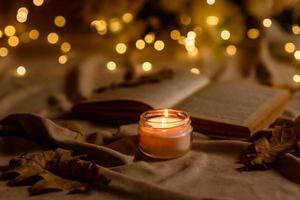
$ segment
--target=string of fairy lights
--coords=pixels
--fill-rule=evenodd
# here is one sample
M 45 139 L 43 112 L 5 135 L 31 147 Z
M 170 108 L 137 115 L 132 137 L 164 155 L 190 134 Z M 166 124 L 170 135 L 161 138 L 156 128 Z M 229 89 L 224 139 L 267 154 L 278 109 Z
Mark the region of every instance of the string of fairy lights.
M 4 58 L 8 56 L 11 48 L 15 48 L 19 46 L 23 43 L 28 43 L 35 40 L 45 40 L 42 36 L 46 35 L 46 40 L 51 45 L 60 45 L 60 54 L 56 61 L 62 65 L 67 63 L 69 59 L 68 54 L 72 49 L 71 43 L 67 41 L 62 41 L 62 40 L 58 32 L 42 33 L 38 29 L 24 30 L 17 30 L 16 26 L 10 24 L 1 29 L 0 30 L 0 38 L 6 38 L 7 45 L 0 46 L 0 57 Z M 96 19 L 91 21 L 90 24 L 91 29 L 101 36 L 105 37 L 108 33 L 122 33 L 126 25 L 134 22 L 135 17 L 131 12 L 126 12 L 120 16 L 107 19 Z M 201 37 L 202 27 L 193 27 L 193 29 L 188 31 L 185 33 L 178 29 L 171 30 L 169 34 L 169 38 L 185 48 L 187 54 L 193 57 L 198 55 L 199 44 L 196 42 L 198 37 Z M 210 15 L 205 18 L 206 25 L 212 29 L 216 29 L 222 41 L 226 41 L 224 48 L 225 54 L 228 56 L 235 56 L 238 52 L 238 47 L 233 43 L 231 41 L 232 34 L 230 28 L 219 28 L 221 21 L 217 15 Z M 153 47 L 154 51 L 164 51 L 169 42 L 160 38 L 153 32 L 150 32 L 135 41 L 135 48 L 138 50 L 142 50 L 149 46 Z M 287 41 L 282 47 L 285 52 L 292 55 L 296 61 L 300 61 L 300 50 L 298 49 L 293 41 Z M 23 6 L 17 9 L 16 16 L 16 23 L 24 24 L 28 21 L 29 9 Z M 114 52 L 118 54 L 126 54 L 129 50 L 128 44 L 125 42 L 117 42 L 114 47 Z M 255 27 L 251 27 L 246 32 L 246 37 L 251 40 L 257 40 L 261 35 L 260 30 Z M 64 16 L 60 15 L 53 17 L 53 25 L 59 28 L 65 27 L 67 20 Z M 193 19 L 186 15 L 180 16 L 180 21 L 182 25 L 186 26 L 190 25 Z M 152 62 L 146 61 L 141 63 L 141 67 L 145 72 L 153 70 Z M 118 67 L 116 62 L 111 60 L 106 63 L 107 70 L 112 71 L 116 70 Z M 266 18 L 261 21 L 261 23 L 264 28 L 268 28 L 272 27 L 272 18 Z M 18 76 L 22 76 L 26 75 L 26 66 L 19 66 L 15 69 Z M 295 35 L 300 35 L 300 28 L 298 24 L 294 24 L 291 29 L 291 33 Z M 32 0 L 32 4 L 37 7 L 44 6 L 44 0 Z M 197 75 L 201 73 L 200 69 L 196 67 L 190 68 L 190 72 Z M 292 78 L 293 81 L 300 84 L 300 74 L 294 74 Z M 214 6 L 217 0 L 206 0 L 206 3 L 210 6 Z
M 40 32 L 36 29 L 32 29 L 28 31 L 22 31 L 18 32 L 16 26 L 12 25 L 6 25 L 3 30 L 4 31 L 0 30 L 0 38 L 7 37 L 7 45 L 12 48 L 18 47 L 21 43 L 28 43 L 32 41 L 40 39 Z M 67 63 L 68 59 L 67 53 L 71 51 L 71 44 L 68 42 L 62 42 L 60 46 L 60 50 L 62 54 L 58 58 L 58 63 L 63 64 Z M 26 22 L 28 18 L 29 11 L 27 7 L 21 7 L 17 10 L 16 17 L 16 21 L 22 24 Z M 60 39 L 58 33 L 51 32 L 47 34 L 46 39 L 48 43 L 53 45 L 58 43 Z M 53 22 L 55 26 L 61 28 L 65 26 L 66 22 L 65 17 L 61 16 L 56 16 Z M 26 66 L 21 65 L 16 68 L 16 75 L 19 77 L 25 76 L 27 72 Z M 8 56 L 9 52 L 9 48 L 4 46 L 0 47 L 0 57 L 4 57 Z M 44 5 L 44 0 L 32 0 L 32 4 L 38 7 Z
M 108 33 L 108 31 L 115 32 L 121 31 L 124 25 L 122 22 L 126 24 L 131 22 L 134 20 L 134 16 L 130 13 L 125 13 L 121 18 L 121 20 L 117 18 L 112 18 L 107 21 L 103 20 L 95 20 L 91 22 L 91 27 L 95 29 L 99 35 L 104 35 Z M 170 32 L 170 38 L 178 42 L 179 44 L 184 46 L 188 54 L 195 57 L 198 53 L 198 49 L 196 45 L 197 32 L 201 32 L 201 27 L 195 27 L 194 30 L 190 31 L 185 35 L 180 32 L 179 30 L 175 29 Z M 141 50 L 145 48 L 146 44 L 150 44 L 154 43 L 154 49 L 158 51 L 162 51 L 165 46 L 165 42 L 161 40 L 156 40 L 155 42 L 156 37 L 154 33 L 150 32 L 144 36 L 144 38 L 137 39 L 135 43 L 136 49 Z M 292 54 L 292 52 L 295 60 L 300 60 L 300 50 L 296 50 L 296 47 L 294 43 L 289 41 L 284 44 L 283 48 L 287 53 Z M 246 33 L 248 38 L 254 40 L 260 37 L 260 30 L 254 27 L 248 29 Z M 219 17 L 212 15 L 206 17 L 206 22 L 208 26 L 215 27 L 220 23 Z M 232 44 L 228 44 L 225 48 L 225 51 L 228 56 L 232 56 L 236 55 L 238 49 L 236 45 Z M 115 47 L 115 51 L 119 54 L 125 54 L 127 50 L 127 47 L 125 43 L 117 43 Z M 229 41 L 231 36 L 231 31 L 223 28 L 220 32 L 220 38 L 225 41 Z M 189 25 L 192 21 L 191 17 L 187 16 L 183 16 L 179 19 L 183 25 Z M 261 21 L 263 27 L 268 28 L 272 27 L 272 19 L 266 18 Z M 292 25 L 292 32 L 295 36 L 300 34 L 300 28 L 298 24 Z M 141 65 L 144 71 L 150 71 L 152 68 L 152 64 L 149 62 L 145 62 Z M 109 61 L 107 64 L 107 68 L 113 71 L 118 67 L 114 61 Z M 196 74 L 201 74 L 200 69 L 196 67 L 192 67 L 190 70 L 191 73 Z M 300 74 L 296 74 L 291 79 L 296 83 L 300 83 Z M 216 0 L 206 0 L 206 4 L 213 6 L 216 2 Z

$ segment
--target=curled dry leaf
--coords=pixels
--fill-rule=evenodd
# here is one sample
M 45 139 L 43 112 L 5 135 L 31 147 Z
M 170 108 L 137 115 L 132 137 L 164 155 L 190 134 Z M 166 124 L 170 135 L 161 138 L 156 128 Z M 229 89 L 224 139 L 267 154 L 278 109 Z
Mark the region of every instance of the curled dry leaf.
M 255 142 L 249 146 L 249 147 L 242 156 L 240 162 L 244 164 L 246 169 L 265 169 L 271 164 L 279 158 L 285 154 L 292 151 L 300 140 L 300 116 L 295 121 L 287 120 L 279 120 L 272 124 L 270 129 L 257 132 L 253 138 Z
M 68 193 L 78 191 L 86 191 L 89 184 L 104 185 L 108 184 L 109 180 L 101 174 L 99 167 L 93 162 L 80 159 L 85 157 L 85 155 L 73 156 L 71 151 L 61 149 L 57 149 L 54 151 L 47 151 L 32 153 L 21 155 L 12 159 L 9 164 L 9 170 L 4 173 L 3 177 L 11 180 L 7 183 L 12 186 L 26 184 L 32 184 L 30 191 L 31 194 L 37 194 L 49 191 L 50 190 L 62 190 Z

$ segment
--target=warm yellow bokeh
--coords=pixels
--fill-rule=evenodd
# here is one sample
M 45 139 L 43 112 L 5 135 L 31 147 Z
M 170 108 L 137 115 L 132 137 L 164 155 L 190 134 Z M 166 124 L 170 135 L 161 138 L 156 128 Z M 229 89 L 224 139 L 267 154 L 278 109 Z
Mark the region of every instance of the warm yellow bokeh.
M 219 21 L 219 18 L 215 16 L 208 16 L 206 19 L 206 23 L 211 26 L 213 26 L 218 25 Z
M 227 30 L 223 30 L 221 33 L 221 38 L 224 40 L 229 40 L 231 35 L 229 31 Z
M 294 57 L 296 60 L 300 60 L 300 50 L 298 50 L 294 52 Z
M 122 20 L 126 23 L 130 23 L 133 19 L 133 15 L 130 13 L 125 13 L 124 15 L 123 13 Z
M 300 75 L 297 74 L 293 76 L 293 81 L 297 83 L 300 83 Z
M 116 32 L 120 31 L 123 27 L 122 24 L 118 18 L 113 18 L 109 20 L 109 28 L 111 32 Z
M 262 23 L 263 23 L 263 26 L 266 27 L 271 27 L 272 25 L 272 20 L 268 18 L 265 18 Z
M 152 64 L 149 62 L 144 62 L 142 65 L 142 69 L 145 71 L 150 71 L 152 68 Z
M 299 25 L 293 25 L 292 30 L 295 35 L 296 35 L 300 34 L 300 29 Z
M 226 53 L 230 56 L 232 56 L 236 54 L 237 50 L 236 46 L 234 45 L 228 45 L 226 48 Z
M 35 40 L 39 38 L 39 31 L 35 29 L 34 29 L 30 31 L 29 34 L 30 39 Z
M 58 61 L 60 64 L 64 64 L 68 61 L 68 57 L 65 55 L 61 55 L 60 57 L 59 55 Z
M 182 45 L 185 45 L 186 39 L 186 37 L 182 36 L 178 39 L 178 43 Z
M 149 34 L 145 35 L 144 39 L 146 43 L 148 43 L 149 44 L 154 42 L 155 38 L 155 34 L 153 33 L 147 33 Z
M 107 62 L 106 66 L 109 71 L 114 71 L 117 67 L 116 63 L 114 61 L 111 61 Z
M 252 28 L 247 31 L 247 36 L 251 39 L 257 39 L 258 38 L 260 34 L 259 30 L 255 28 Z
M 17 75 L 20 76 L 25 76 L 27 71 L 25 67 L 23 66 L 18 66 L 16 70 Z
M 90 27 L 93 27 L 97 30 L 98 34 L 103 35 L 105 35 L 107 32 L 107 22 L 104 20 L 93 20 L 90 25 L 92 26 Z
M 178 40 L 179 39 L 181 35 L 179 31 L 177 30 L 172 30 L 170 33 L 170 35 L 171 39 L 176 40 Z
M 23 23 L 27 21 L 28 9 L 26 7 L 22 7 L 18 9 L 17 13 L 16 18 L 18 22 Z
M 296 47 L 295 46 L 292 42 L 287 42 L 284 46 L 284 50 L 289 53 L 293 53 L 294 52 Z
M 122 43 L 118 43 L 115 48 L 116 52 L 120 54 L 124 54 L 127 50 L 127 48 L 126 44 Z
M 71 49 L 71 44 L 69 42 L 66 42 L 62 43 L 60 48 L 62 52 L 65 52 L 66 53 L 70 51 Z
M 194 67 L 190 69 L 190 72 L 194 74 L 199 75 L 201 72 L 198 68 Z
M 188 53 L 189 55 L 194 57 L 195 56 L 198 54 L 198 48 L 196 47 L 194 48 L 190 51 L 188 51 Z
M 187 34 L 188 39 L 189 38 L 191 38 L 195 39 L 197 35 L 194 31 L 189 31 Z
M 6 57 L 8 54 L 8 49 L 5 47 L 1 47 L 0 50 L 0 57 Z
M 41 6 L 44 2 L 44 0 L 33 0 L 33 4 L 36 6 Z
M 19 43 L 19 38 L 16 36 L 12 36 L 8 38 L 8 45 L 12 47 L 16 47 Z
M 215 4 L 215 0 L 206 0 L 207 4 L 211 5 Z
M 4 29 L 4 32 L 6 36 L 13 36 L 16 32 L 16 31 L 15 27 L 11 25 L 7 25 Z
M 137 40 L 135 44 L 137 49 L 141 50 L 145 48 L 145 44 L 144 40 L 140 39 L 138 40 Z
M 64 27 L 66 23 L 66 19 L 62 16 L 56 16 L 54 20 L 55 25 L 58 27 Z
M 54 44 L 58 42 L 59 38 L 58 34 L 53 32 L 51 33 L 49 33 L 47 37 L 47 39 L 50 44 Z
M 154 44 L 154 48 L 158 51 L 162 51 L 164 49 L 165 45 L 163 41 L 161 40 L 157 40 Z

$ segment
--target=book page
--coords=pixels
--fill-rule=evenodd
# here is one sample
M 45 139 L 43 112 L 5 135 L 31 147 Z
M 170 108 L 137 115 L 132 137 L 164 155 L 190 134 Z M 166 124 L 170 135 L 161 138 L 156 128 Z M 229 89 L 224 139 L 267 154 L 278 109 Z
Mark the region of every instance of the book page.
M 187 98 L 174 107 L 187 111 L 194 118 L 202 119 L 234 125 L 247 127 L 251 126 L 255 126 L 255 123 L 260 123 L 274 111 L 284 100 L 284 98 L 288 98 L 289 92 L 285 90 L 272 88 L 258 85 L 245 81 L 234 81 L 236 82 L 219 83 L 213 84 Z
M 122 82 L 124 77 L 125 71 L 124 67 L 119 67 L 112 71 L 111 71 L 104 67 L 108 61 L 99 55 L 97 54 L 88 57 L 81 61 L 79 65 L 75 65 L 67 74 L 65 86 L 65 90 L 67 94 L 70 99 L 83 98 L 88 98 L 92 96 L 94 90 L 98 88 L 104 88 L 109 86 L 112 84 L 117 84 Z
M 196 91 L 205 86 L 209 83 L 209 79 L 205 76 L 192 74 L 187 70 L 180 69 L 182 70 L 176 70 L 173 78 L 164 80 L 158 83 L 149 83 L 132 87 L 125 87 L 114 89 L 107 90 L 100 93 L 96 95 L 92 98 L 92 101 L 105 101 L 122 100 L 135 101 L 143 103 L 153 108 L 168 108 L 173 106 L 179 102 L 192 94 Z

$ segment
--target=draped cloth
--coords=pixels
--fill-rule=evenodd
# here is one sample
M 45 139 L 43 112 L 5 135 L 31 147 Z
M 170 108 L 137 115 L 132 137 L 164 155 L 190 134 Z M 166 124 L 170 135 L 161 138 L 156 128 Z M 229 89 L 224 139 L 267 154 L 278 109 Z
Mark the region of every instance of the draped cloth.
M 52 117 L 56 112 L 56 104 L 52 102 L 53 110 L 45 109 L 49 94 L 54 94 L 54 100 L 61 99 L 63 111 L 68 110 L 70 106 L 61 95 L 65 72 L 73 67 L 71 62 L 66 63 L 64 68 L 58 65 L 59 69 L 52 67 L 57 65 L 56 55 L 46 61 L 44 57 L 35 57 L 26 64 L 32 67 L 28 79 L 22 79 L 8 78 L 5 73 L 0 74 L 1 89 L 0 94 L 0 172 L 6 169 L 9 161 L 12 157 L 25 152 L 38 151 L 60 147 L 73 150 L 90 155 L 102 168 L 102 173 L 112 180 L 109 185 L 85 194 L 78 194 L 66 195 L 62 192 L 49 193 L 30 197 L 30 199 L 49 200 L 56 199 L 85 200 L 103 199 L 107 200 L 132 199 L 184 199 L 239 200 L 244 199 L 267 200 L 271 199 L 298 200 L 300 196 L 300 158 L 295 155 L 300 155 L 300 145 L 298 145 L 298 152 L 294 155 L 288 154 L 277 161 L 275 168 L 264 171 L 241 172 L 237 170 L 241 165 L 237 163 L 241 154 L 249 144 L 248 142 L 212 139 L 198 133 L 194 133 L 191 151 L 179 158 L 170 160 L 153 160 L 145 157 L 137 151 L 136 125 L 123 126 L 119 129 L 76 120 L 58 120 Z M 99 55 L 97 55 L 80 66 L 75 66 L 76 76 L 70 76 L 78 80 L 75 85 L 72 81 L 67 88 L 67 92 L 71 92 L 70 97 L 87 96 L 96 88 L 106 87 L 111 84 L 110 79 L 117 80 L 113 83 L 119 83 L 122 78 L 122 74 L 114 73 L 100 67 L 106 60 L 98 61 Z M 5 181 L 0 181 L 0 199 L 10 200 L 23 199 L 29 199 L 28 186 L 8 187 Z M 297 93 L 284 113 L 284 117 L 294 118 L 300 114 L 300 92 Z M 228 80 L 240 77 L 239 73 L 240 66 L 229 61 L 228 65 L 230 69 L 219 74 L 219 80 Z M 81 131 L 75 131 L 65 125 L 70 122 L 81 127 Z M 12 58 L 8 66 L 15 66 L 25 62 Z M 25 114 L 19 114 L 7 115 L 16 112 L 23 112 L 38 113 L 41 115 Z M 9 67 L 4 68 L 2 61 L 0 71 Z M 208 69 L 215 68 L 210 63 Z M 40 116 L 50 116 L 51 120 Z M 172 65 L 168 59 L 168 64 Z
M 58 147 L 73 150 L 90 155 L 103 168 L 101 172 L 111 180 L 110 184 L 98 190 L 94 190 L 87 194 L 78 194 L 66 195 L 62 192 L 45 194 L 31 198 L 46 199 L 77 199 L 81 198 L 92 199 L 176 199 L 298 199 L 300 195 L 300 158 L 291 154 L 287 154 L 277 162 L 274 169 L 263 171 L 240 172 L 237 168 L 242 166 L 237 162 L 242 152 L 248 147 L 249 143 L 240 141 L 222 140 L 214 140 L 195 132 L 191 151 L 179 158 L 170 160 L 153 160 L 142 155 L 137 149 L 136 131 L 137 125 L 135 124 L 121 127 L 118 131 L 109 133 L 103 132 L 102 128 L 86 122 L 80 121 L 72 122 L 82 127 L 80 137 L 78 132 L 59 125 L 64 124 L 61 120 L 56 122 L 31 114 L 15 114 L 2 119 L 0 123 L 2 128 L 0 132 L 2 136 L 1 145 L 0 165 L 2 169 L 6 167 L 10 158 L 25 151 L 33 151 Z M 7 199 L 27 199 L 29 194 L 26 187 L 9 187 L 1 180 L 0 185 L 0 197 Z M 102 136 L 102 140 L 91 140 L 91 135 L 94 139 Z

